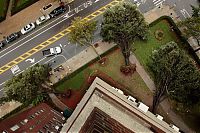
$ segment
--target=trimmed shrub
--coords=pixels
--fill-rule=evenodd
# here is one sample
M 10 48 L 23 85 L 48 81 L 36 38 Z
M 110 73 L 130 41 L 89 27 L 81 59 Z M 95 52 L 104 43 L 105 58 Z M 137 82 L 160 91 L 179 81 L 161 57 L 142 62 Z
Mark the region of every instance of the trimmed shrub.
M 29 6 L 33 4 L 38 1 L 40 0 L 29 0 L 26 2 L 18 6 L 17 7 L 17 2 L 20 0 L 13 0 L 11 12 L 11 15 L 13 15 L 19 12 Z

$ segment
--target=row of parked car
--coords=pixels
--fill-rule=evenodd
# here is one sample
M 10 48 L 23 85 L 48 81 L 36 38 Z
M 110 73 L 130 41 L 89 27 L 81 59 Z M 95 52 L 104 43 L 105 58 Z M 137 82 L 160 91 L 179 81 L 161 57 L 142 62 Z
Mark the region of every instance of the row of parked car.
M 5 45 L 10 43 L 14 41 L 15 40 L 20 37 L 21 33 L 22 35 L 26 34 L 36 28 L 36 26 L 38 26 L 42 24 L 48 20 L 57 16 L 66 11 L 66 9 L 64 5 L 60 6 L 56 8 L 51 12 L 49 13 L 51 14 L 44 15 L 38 18 L 35 23 L 32 22 L 23 27 L 20 32 L 13 33 L 6 37 L 5 38 L 3 41 L 0 41 L 0 49 L 2 49 Z

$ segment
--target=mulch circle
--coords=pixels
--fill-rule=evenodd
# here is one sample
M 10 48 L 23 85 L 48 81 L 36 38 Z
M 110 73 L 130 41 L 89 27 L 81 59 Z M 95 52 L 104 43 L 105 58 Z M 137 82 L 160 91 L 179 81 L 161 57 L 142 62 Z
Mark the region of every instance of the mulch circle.
M 164 36 L 164 32 L 160 29 L 158 30 L 156 30 L 154 34 L 156 39 L 160 41 L 162 40 Z

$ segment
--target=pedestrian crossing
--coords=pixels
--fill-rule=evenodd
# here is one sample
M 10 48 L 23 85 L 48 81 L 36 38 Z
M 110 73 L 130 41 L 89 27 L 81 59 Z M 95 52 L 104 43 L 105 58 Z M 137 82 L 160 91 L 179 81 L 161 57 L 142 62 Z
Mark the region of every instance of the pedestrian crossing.
M 153 4 L 157 7 L 164 5 L 163 4 L 164 1 L 165 3 L 165 0 L 153 0 Z

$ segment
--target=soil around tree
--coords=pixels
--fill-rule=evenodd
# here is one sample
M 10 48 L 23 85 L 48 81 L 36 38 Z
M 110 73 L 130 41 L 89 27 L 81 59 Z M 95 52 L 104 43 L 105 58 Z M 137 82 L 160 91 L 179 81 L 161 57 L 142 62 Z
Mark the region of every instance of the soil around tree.
M 160 29 L 158 30 L 156 30 L 154 34 L 155 34 L 155 38 L 160 41 L 162 40 L 164 36 L 164 32 Z
M 131 65 L 127 66 L 124 65 L 120 67 L 120 71 L 126 76 L 131 76 L 136 70 L 136 64 L 129 64 Z

